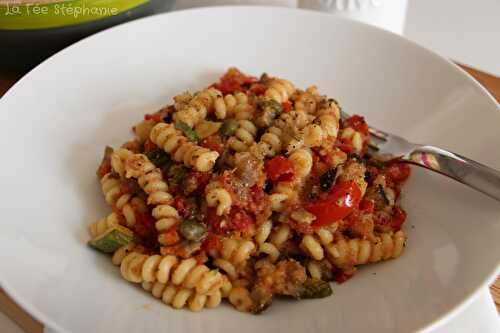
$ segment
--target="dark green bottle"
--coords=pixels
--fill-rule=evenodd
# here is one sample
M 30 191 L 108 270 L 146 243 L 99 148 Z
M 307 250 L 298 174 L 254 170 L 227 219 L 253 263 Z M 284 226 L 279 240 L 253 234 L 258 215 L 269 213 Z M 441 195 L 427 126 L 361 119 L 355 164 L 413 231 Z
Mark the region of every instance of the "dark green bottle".
M 171 9 L 175 1 L 170 0 L 38 0 L 32 0 L 39 5 L 7 5 L 3 3 L 0 6 L 0 70 L 15 71 L 24 71 L 28 70 L 59 50 L 89 35 L 112 26 L 145 16 Z

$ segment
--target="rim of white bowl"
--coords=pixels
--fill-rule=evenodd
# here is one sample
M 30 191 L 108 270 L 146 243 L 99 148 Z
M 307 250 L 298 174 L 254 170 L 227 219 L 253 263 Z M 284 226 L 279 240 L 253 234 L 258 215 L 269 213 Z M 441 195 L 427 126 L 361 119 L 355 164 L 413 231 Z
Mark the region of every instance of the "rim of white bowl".
M 346 24 L 362 26 L 387 34 L 413 47 L 424 51 L 453 70 L 465 76 L 472 85 L 481 92 L 481 94 L 500 110 L 500 105 L 487 89 L 466 71 L 449 59 L 435 51 L 429 49 L 403 36 L 381 28 L 363 22 L 355 21 L 350 19 L 308 9 L 303 9 L 274 6 L 240 6 L 229 5 L 225 6 L 203 7 L 191 8 L 156 14 L 114 26 L 87 37 L 61 50 L 45 60 L 27 73 L 8 90 L 0 100 L 0 106 L 2 101 L 9 97 L 11 93 L 34 73 L 49 65 L 67 52 L 85 45 L 103 34 L 124 29 L 128 29 L 132 26 L 155 20 L 163 20 L 170 16 L 191 14 L 199 12 L 232 10 L 247 11 L 276 10 L 274 11 L 291 12 L 301 15 L 315 15 L 343 22 Z M 432 321 L 417 329 L 418 332 L 428 332 L 443 325 L 458 314 L 478 297 L 481 290 L 493 282 L 500 273 L 500 258 L 497 264 L 476 288 L 464 295 L 464 299 L 459 302 L 448 311 L 442 314 Z M 44 325 L 58 332 L 71 332 L 71 330 L 62 327 L 49 317 L 41 310 L 19 295 L 0 275 L 0 285 L 3 289 L 19 306 Z

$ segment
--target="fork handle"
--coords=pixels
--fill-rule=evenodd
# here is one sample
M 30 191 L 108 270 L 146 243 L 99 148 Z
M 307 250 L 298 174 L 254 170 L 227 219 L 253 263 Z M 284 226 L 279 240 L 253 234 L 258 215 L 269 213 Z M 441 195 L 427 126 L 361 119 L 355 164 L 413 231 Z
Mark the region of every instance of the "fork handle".
M 500 172 L 496 170 L 460 155 L 436 147 L 424 145 L 417 148 L 401 159 L 409 162 L 437 172 L 447 176 L 473 188 L 499 201 L 500 201 Z

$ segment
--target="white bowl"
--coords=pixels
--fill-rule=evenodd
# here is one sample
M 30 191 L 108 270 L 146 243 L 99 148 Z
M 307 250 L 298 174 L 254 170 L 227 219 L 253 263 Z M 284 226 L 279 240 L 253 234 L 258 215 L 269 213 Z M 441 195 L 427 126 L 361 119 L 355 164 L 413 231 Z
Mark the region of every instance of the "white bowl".
M 335 296 L 329 298 L 296 302 L 278 301 L 264 314 L 256 316 L 239 313 L 228 306 L 195 314 L 188 311 L 174 311 L 123 280 L 109 258 L 88 248 L 86 225 L 107 213 L 94 172 L 106 144 L 118 145 L 130 136 L 130 126 L 150 112 L 169 102 L 173 95 L 183 90 L 200 88 L 214 81 L 228 66 L 235 65 L 247 73 L 258 74 L 264 71 L 290 79 L 300 87 L 317 83 L 321 91 L 337 99 L 348 112 L 364 114 L 371 124 L 405 136 L 411 140 L 435 144 L 461 153 L 500 170 L 500 117 L 499 106 L 483 88 L 452 63 L 398 36 L 361 24 L 307 11 L 263 8 L 227 7 L 176 12 L 133 22 L 96 35 L 67 49 L 45 62 L 20 81 L 0 102 L 1 139 L 3 146 L 1 170 L 2 198 L 2 226 L 0 236 L 1 286 L 32 314 L 52 328 L 74 332 L 261 332 L 352 332 L 367 331 L 404 332 L 430 327 L 465 304 L 477 290 L 493 279 L 500 259 L 500 204 L 491 199 L 441 176 L 417 168 L 404 191 L 404 206 L 408 212 L 407 231 L 409 238 L 405 253 L 400 259 L 362 268 L 354 278 L 342 285 L 334 285 Z

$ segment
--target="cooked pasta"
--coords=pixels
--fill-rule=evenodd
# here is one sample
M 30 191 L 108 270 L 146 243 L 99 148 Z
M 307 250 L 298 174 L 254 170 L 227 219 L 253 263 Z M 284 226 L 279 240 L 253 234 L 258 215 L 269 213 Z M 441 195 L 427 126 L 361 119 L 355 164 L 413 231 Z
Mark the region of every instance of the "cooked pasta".
M 262 136 L 259 141 L 258 146 L 260 152 L 264 157 L 269 156 L 271 157 L 274 156 L 280 152 L 282 147 L 282 141 L 281 137 L 282 133 L 282 130 L 276 127 L 270 127 Z
M 250 293 L 247 288 L 241 287 L 236 287 L 231 290 L 231 291 L 228 298 L 230 303 L 239 311 L 246 312 L 250 312 L 252 309 L 254 305 L 253 306 L 253 301 L 250 295 Z
M 219 155 L 218 153 L 194 144 L 171 124 L 159 123 L 151 131 L 150 138 L 153 143 L 163 148 L 166 152 L 170 154 L 175 161 L 183 163 L 188 167 L 192 167 L 198 171 L 210 171 L 213 167 Z
M 188 94 L 184 94 L 177 96 L 174 98 L 176 102 L 175 107 L 176 111 L 173 116 L 174 121 L 177 123 L 184 123 L 192 127 L 206 118 L 207 114 L 213 112 L 215 101 L 222 96 L 221 92 L 214 88 L 210 88 L 202 91 L 192 97 Z
M 223 284 L 222 274 L 215 270 L 210 270 L 206 265 L 198 264 L 194 258 L 179 260 L 174 256 L 170 255 L 166 256 L 156 255 L 149 256 L 145 254 L 132 251 L 125 256 L 121 261 L 120 268 L 123 278 L 130 282 L 136 283 L 149 282 L 171 283 L 176 286 L 181 286 L 188 289 L 196 289 L 196 293 L 203 294 L 211 293 L 221 288 Z
M 101 219 L 96 222 L 89 225 L 89 231 L 90 235 L 94 238 L 99 236 L 103 234 L 108 230 L 114 226 L 116 226 L 120 224 L 119 217 L 116 213 L 112 213 L 106 217 Z
M 166 304 L 171 306 L 176 309 L 180 309 L 186 307 L 190 310 L 196 312 L 200 311 L 204 308 L 215 308 L 220 304 L 222 299 L 219 289 L 212 294 L 200 294 L 192 289 L 184 288 L 170 284 L 166 284 L 159 282 L 143 282 L 142 285 L 143 289 L 151 293 L 154 297 L 162 300 Z
M 255 244 L 250 240 L 239 240 L 231 238 L 225 238 L 222 242 L 221 257 L 224 259 L 229 261 L 234 264 L 240 264 L 247 260 L 255 249 Z
M 292 83 L 286 80 L 282 79 L 273 79 L 270 84 L 268 89 L 264 93 L 265 96 L 280 103 L 287 101 L 290 97 L 295 91 L 295 88 Z
M 216 213 L 220 216 L 230 211 L 232 204 L 232 199 L 230 193 L 225 189 L 217 182 L 213 182 L 208 184 L 205 190 L 206 192 L 206 202 L 209 207 L 216 207 Z
M 357 266 L 400 257 L 407 239 L 402 229 L 407 215 L 400 205 L 401 188 L 411 172 L 407 165 L 383 162 L 367 153 L 370 137 L 365 119 L 357 115 L 341 120 L 338 102 L 321 94 L 315 85 L 301 91 L 287 80 L 263 74 L 258 78 L 246 75 L 231 67 L 219 81 L 195 93 L 185 92 L 175 96 L 172 103 L 146 116 L 133 127 L 134 138 L 115 150 L 107 146 L 97 173 L 105 200 L 113 209 L 108 215 L 89 225 L 90 247 L 112 255 L 112 264 L 119 267 L 122 278 L 136 284 L 175 309 L 185 308 L 194 311 L 215 307 L 225 300 L 242 312 L 260 313 L 270 306 L 276 297 L 285 296 L 295 299 L 326 297 L 332 293 L 329 281 L 344 282 L 357 271 Z
M 115 178 L 112 173 L 107 173 L 101 180 L 101 187 L 107 203 L 116 208 L 117 211 L 121 213 L 124 217 L 128 226 L 133 226 L 136 222 L 136 215 L 146 212 L 146 204 L 143 199 L 135 195 L 132 192 L 123 179 Z
M 173 201 L 173 197 L 168 191 L 168 185 L 163 179 L 160 169 L 156 168 L 154 164 L 150 161 L 146 155 L 140 154 L 134 154 L 129 156 L 125 162 L 125 172 L 127 177 L 132 177 L 137 178 L 138 184 L 148 196 L 147 203 L 153 207 L 152 212 L 152 216 L 156 219 L 155 226 L 158 233 L 158 243 L 168 246 L 177 243 L 177 238 L 170 237 L 169 233 L 172 229 L 179 221 L 180 217 L 177 211 L 172 205 Z
M 292 163 L 294 167 L 296 176 L 302 178 L 308 176 L 312 170 L 313 162 L 312 152 L 308 149 L 302 148 L 293 152 L 289 157 L 289 159 Z
M 337 242 L 326 247 L 327 252 L 331 259 L 333 264 L 340 268 L 353 266 L 381 261 L 396 258 L 400 256 L 403 250 L 406 241 L 406 237 L 403 231 L 400 230 L 395 233 L 383 233 L 372 241 L 355 238 L 347 240 L 342 239 Z
M 256 141 L 254 141 L 257 134 L 257 128 L 252 121 L 246 120 L 238 120 L 238 127 L 234 135 L 228 139 L 228 143 L 229 147 L 238 152 L 248 151 L 249 147 Z

